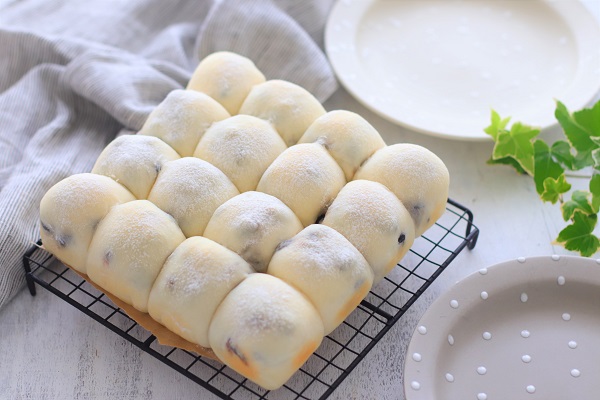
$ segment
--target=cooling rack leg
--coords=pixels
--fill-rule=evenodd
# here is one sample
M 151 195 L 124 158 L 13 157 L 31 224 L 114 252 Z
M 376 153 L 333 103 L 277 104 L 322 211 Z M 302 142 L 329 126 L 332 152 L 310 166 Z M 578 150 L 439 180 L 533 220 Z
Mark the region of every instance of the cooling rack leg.
M 468 240 L 467 247 L 470 250 L 472 250 L 476 245 L 478 239 L 479 233 L 479 229 L 475 228 L 475 230 L 471 232 L 468 238 L 466 239 Z
M 446 201 L 450 204 L 458 208 L 464 212 L 467 218 L 466 219 L 467 225 L 465 234 L 467 242 L 467 249 L 472 250 L 476 245 L 479 234 L 478 228 L 474 226 L 473 222 L 474 218 L 472 211 L 461 204 L 449 198 Z
M 32 296 L 34 296 L 36 295 L 36 291 L 35 284 L 33 280 L 29 274 L 27 274 L 26 277 L 26 281 L 29 291 Z
M 26 282 L 30 293 L 34 297 L 36 294 L 35 283 L 31 275 L 30 258 L 37 248 L 37 246 L 34 246 L 24 254 L 23 259 L 23 266 L 24 266 Z

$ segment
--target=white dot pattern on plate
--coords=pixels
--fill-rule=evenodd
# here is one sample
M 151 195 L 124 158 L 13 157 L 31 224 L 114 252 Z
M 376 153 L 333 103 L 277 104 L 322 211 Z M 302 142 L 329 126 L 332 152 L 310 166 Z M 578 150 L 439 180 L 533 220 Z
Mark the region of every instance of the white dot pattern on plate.
M 578 342 L 588 344 L 587 333 L 578 336 L 576 329 L 585 316 L 581 313 L 569 314 L 574 310 L 573 303 L 566 301 L 562 307 L 547 314 L 548 324 L 540 325 L 534 320 L 530 325 L 525 318 L 515 325 L 498 330 L 495 320 L 488 324 L 484 319 L 476 325 L 459 329 L 453 328 L 446 330 L 447 340 L 451 347 L 442 351 L 446 352 L 461 351 L 464 346 L 484 346 L 488 349 L 496 350 L 496 345 L 503 346 L 505 341 L 512 341 L 515 346 L 506 361 L 519 371 L 527 376 L 515 388 L 523 399 L 536 399 L 557 382 L 571 381 L 571 385 L 588 385 L 588 380 L 594 373 L 585 362 L 578 362 L 576 358 L 580 356 Z M 474 302 L 473 306 L 486 310 L 498 300 L 508 300 L 513 305 L 526 303 L 528 308 L 532 305 L 539 306 L 539 301 L 544 299 L 537 290 L 522 285 L 522 280 L 517 281 L 515 288 L 509 292 L 498 291 L 494 282 L 488 280 L 494 277 L 494 268 L 491 274 L 476 274 L 479 285 L 474 285 L 467 291 L 457 292 L 445 298 L 438 306 L 447 315 L 455 315 L 466 307 L 470 310 L 471 305 L 462 296 L 466 293 L 471 296 L 469 300 Z M 497 362 L 471 356 L 467 363 L 460 364 L 442 364 L 436 375 L 442 386 L 447 384 L 446 390 L 458 390 L 466 392 L 461 398 L 495 400 L 493 393 L 487 393 L 492 388 L 485 386 L 488 379 L 496 378 Z M 553 348 L 568 345 L 561 350 L 570 352 L 570 358 L 565 358 L 561 368 L 557 366 L 551 374 L 547 373 L 546 377 L 553 380 L 545 381 L 539 377 L 539 368 L 546 363 L 545 352 L 538 351 L 538 341 L 545 342 L 553 324 L 561 325 L 567 336 L 548 343 Z M 573 274 L 568 275 L 569 285 L 566 285 L 567 275 L 561 275 L 568 272 L 554 267 L 564 264 L 569 257 L 562 256 L 545 277 L 545 290 L 554 291 L 558 296 L 569 295 L 570 290 L 578 290 L 572 285 L 578 285 Z M 430 354 L 426 353 L 421 363 L 412 363 L 413 368 L 423 367 L 430 362 Z M 539 260 L 528 257 L 526 264 L 537 267 Z M 417 378 L 422 387 L 420 393 L 429 388 L 429 383 Z M 521 269 L 529 267 L 514 260 L 515 267 Z M 436 328 L 432 332 L 431 323 L 422 322 L 430 328 L 429 336 L 435 334 Z M 407 390 L 411 391 L 410 386 L 411 379 L 408 379 Z M 447 309 L 459 305 L 458 310 Z M 514 310 L 523 312 L 524 306 Z M 469 336 L 463 336 L 469 330 Z M 481 335 L 482 339 L 477 339 L 477 335 Z M 544 263 L 548 263 L 549 256 Z
M 420 383 L 416 381 L 412 381 L 411 384 L 411 388 L 414 390 L 419 390 L 421 387 Z
M 552 260 L 556 261 L 560 260 L 560 256 L 555 254 L 551 256 Z
M 531 371 L 537 371 L 540 360 L 537 354 L 530 353 L 531 349 L 525 347 L 520 354 L 517 353 L 511 356 L 513 365 L 520 362 L 523 363 L 521 368 L 526 368 L 529 373 L 534 373 Z M 574 380 L 572 384 L 579 384 L 585 382 L 585 378 L 589 375 L 588 371 L 583 368 L 583 365 L 571 364 L 566 369 L 563 365 L 562 371 L 555 371 L 568 379 Z M 490 378 L 495 375 L 495 368 L 488 371 L 487 367 L 492 367 L 484 362 L 486 360 L 478 360 L 481 364 L 471 365 L 470 369 L 472 384 L 478 382 L 483 383 L 488 377 L 490 374 Z M 514 331 L 512 338 L 515 339 L 515 333 L 517 334 L 516 338 L 529 338 L 527 342 L 523 342 L 521 346 L 527 343 L 531 340 L 536 340 L 544 336 L 544 330 L 540 330 L 535 326 L 528 326 L 523 324 L 519 327 L 523 330 L 518 330 Z M 521 382 L 520 389 L 523 396 L 529 398 L 536 398 L 542 393 L 537 390 L 540 383 L 532 380 Z M 451 368 L 446 367 L 446 372 L 442 372 L 438 378 L 444 379 L 450 386 L 446 389 L 456 388 L 455 382 L 460 388 L 464 383 L 460 376 L 453 375 L 457 372 Z M 538 296 L 534 293 L 531 295 L 534 297 L 529 298 L 530 290 L 522 290 L 527 288 L 521 287 L 521 290 L 513 291 L 511 296 L 513 303 L 517 302 L 528 303 L 536 303 Z M 493 335 L 495 340 L 503 340 L 505 336 L 501 335 L 496 338 L 492 333 L 496 333 L 493 326 L 483 326 L 483 328 L 487 328 L 489 331 L 483 329 L 478 332 L 482 335 L 482 340 L 491 341 L 485 344 L 489 346 L 493 344 L 492 337 Z M 488 387 L 483 386 L 478 387 L 472 387 L 470 391 L 472 397 L 467 397 L 465 398 L 489 399 L 487 392 Z M 462 298 L 457 296 L 453 298 L 451 297 L 446 299 L 444 306 L 446 307 L 446 312 L 448 312 L 447 308 L 449 304 L 452 308 L 459 308 L 456 306 L 460 305 L 460 308 L 464 308 L 468 303 L 463 304 Z M 562 321 L 556 317 L 562 317 L 563 320 L 567 321 L 571 319 L 571 317 L 578 317 L 578 313 L 574 316 L 563 309 L 563 311 L 554 312 L 554 317 L 550 316 L 556 320 Z M 550 275 L 550 285 L 553 285 L 552 281 L 557 282 L 556 284 L 560 286 L 564 285 L 567 282 L 565 276 L 557 274 Z M 493 287 L 487 287 L 486 290 L 479 289 L 479 295 L 476 290 L 473 294 L 480 297 L 481 301 L 488 300 L 490 298 L 488 290 L 492 291 Z M 569 340 L 568 337 L 564 339 L 562 346 L 567 345 L 570 349 L 574 349 L 578 347 L 576 340 Z M 447 340 L 450 346 L 455 346 L 455 337 L 451 334 L 447 334 Z M 582 370 L 588 374 L 580 379 Z M 493 292 L 494 296 L 491 297 L 496 300 L 497 293 Z M 569 324 L 569 326 L 578 318 L 574 318 Z M 481 276 L 480 279 L 489 279 L 487 277 Z M 564 288 L 558 291 L 563 293 Z M 532 263 L 532 260 L 528 260 L 528 263 Z M 579 339 L 573 336 L 572 336 L 572 339 Z M 531 336 L 532 332 L 534 334 L 533 339 Z M 477 375 L 477 379 L 472 377 Z M 483 302 L 479 304 L 483 306 Z M 569 306 L 566 310 L 570 310 Z M 560 341 L 556 344 L 560 345 Z M 425 384 L 426 388 L 429 385 Z M 477 334 L 476 331 L 472 333 Z
M 516 259 L 518 260 L 517 261 L 520 263 L 525 263 L 526 259 L 525 257 L 520 257 Z
M 427 328 L 424 326 L 422 325 L 418 327 L 417 330 L 421 335 L 425 335 L 427 332 Z
M 487 268 L 482 268 L 484 269 L 480 269 L 479 272 L 482 275 L 486 275 L 488 272 Z
M 422 360 L 422 357 L 420 353 L 413 353 L 412 358 L 414 361 L 419 362 Z

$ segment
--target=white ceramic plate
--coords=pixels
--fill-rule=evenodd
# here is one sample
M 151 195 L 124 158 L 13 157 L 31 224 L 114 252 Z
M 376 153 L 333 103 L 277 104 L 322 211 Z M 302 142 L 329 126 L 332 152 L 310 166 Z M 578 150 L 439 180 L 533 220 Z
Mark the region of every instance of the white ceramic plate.
M 333 8 L 326 27 L 325 40 L 327 54 L 340 81 L 352 95 L 367 107 L 387 119 L 417 131 L 449 138 L 477 140 L 490 138 L 482 131 L 489 123 L 492 107 L 503 116 L 512 116 L 514 121 L 545 127 L 555 124 L 554 115 L 555 99 L 562 101 L 571 111 L 581 108 L 591 101 L 600 87 L 600 26 L 596 19 L 578 0 L 340 0 Z
M 434 302 L 421 319 L 409 345 L 404 370 L 404 387 L 407 400 L 534 400 L 597 399 L 600 394 L 600 263 L 595 260 L 571 256 L 522 258 L 483 269 L 460 281 Z

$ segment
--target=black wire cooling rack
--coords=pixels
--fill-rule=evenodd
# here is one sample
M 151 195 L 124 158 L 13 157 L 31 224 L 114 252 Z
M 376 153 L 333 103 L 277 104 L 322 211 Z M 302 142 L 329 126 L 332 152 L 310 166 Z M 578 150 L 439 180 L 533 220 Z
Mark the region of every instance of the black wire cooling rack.
M 131 319 L 108 298 L 71 270 L 38 246 L 34 246 L 23 257 L 27 283 L 32 296 L 36 293 L 36 283 L 80 310 L 146 352 L 223 399 L 327 399 L 358 364 L 462 250 L 475 247 L 479 231 L 473 224 L 473 215 L 471 210 L 449 199 L 446 212 L 435 225 L 415 241 L 410 251 L 401 262 L 385 279 L 375 286 L 366 298 L 340 326 L 323 340 L 322 344 L 301 369 L 279 390 L 267 391 L 217 361 L 181 349 L 160 345 L 154 336 Z

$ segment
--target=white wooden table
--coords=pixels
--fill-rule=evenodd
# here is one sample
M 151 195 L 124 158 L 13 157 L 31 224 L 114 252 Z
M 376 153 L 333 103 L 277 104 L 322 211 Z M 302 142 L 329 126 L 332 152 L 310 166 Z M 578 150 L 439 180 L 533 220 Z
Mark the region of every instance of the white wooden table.
M 407 345 L 419 319 L 434 299 L 461 278 L 483 267 L 522 256 L 573 254 L 551 243 L 564 225 L 557 207 L 542 204 L 529 177 L 519 176 L 507 167 L 486 165 L 492 150 L 492 142 L 463 142 L 435 138 L 412 132 L 383 120 L 357 103 L 341 88 L 326 104 L 327 110 L 346 109 L 360 113 L 377 128 L 387 143 L 409 142 L 425 146 L 441 157 L 451 173 L 450 197 L 471 209 L 481 233 L 476 248 L 472 251 L 465 250 L 457 258 L 376 346 L 332 395 L 331 399 L 403 399 L 402 369 Z M 0 399 L 168 399 L 217 399 L 214 395 L 145 353 L 49 292 L 39 288 L 36 298 L 23 289 L 0 313 Z M 547 138 L 557 137 L 558 128 L 542 133 Z

